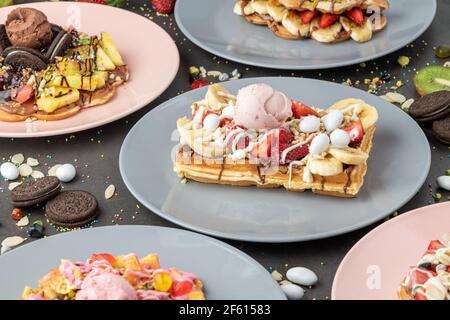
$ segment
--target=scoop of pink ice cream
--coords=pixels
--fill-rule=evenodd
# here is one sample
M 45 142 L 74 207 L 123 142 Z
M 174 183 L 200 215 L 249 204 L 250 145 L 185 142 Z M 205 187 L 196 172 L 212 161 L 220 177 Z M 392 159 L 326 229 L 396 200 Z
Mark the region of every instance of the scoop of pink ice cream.
M 135 289 L 121 276 L 100 270 L 96 270 L 89 274 L 84 280 L 81 286 L 81 290 L 76 295 L 75 299 L 78 300 L 137 300 L 137 295 Z
M 266 84 L 255 84 L 242 88 L 238 93 L 236 102 L 235 119 L 236 124 L 243 126 L 248 129 L 260 130 L 265 129 L 272 129 L 281 127 L 284 122 L 292 115 L 291 103 L 285 94 L 275 90 L 270 86 Z

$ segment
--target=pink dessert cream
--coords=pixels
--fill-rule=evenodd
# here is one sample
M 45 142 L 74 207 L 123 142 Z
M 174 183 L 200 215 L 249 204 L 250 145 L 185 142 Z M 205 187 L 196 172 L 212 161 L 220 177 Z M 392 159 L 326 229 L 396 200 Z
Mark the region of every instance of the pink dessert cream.
M 53 270 L 42 278 L 37 289 L 26 287 L 20 300 L 204 300 L 203 285 L 201 281 L 196 275 L 173 268 L 161 269 L 158 256 L 154 254 L 150 254 L 140 260 L 134 253 L 122 256 L 113 256 L 109 254 L 95 254 L 84 263 L 62 260 L 59 267 Z

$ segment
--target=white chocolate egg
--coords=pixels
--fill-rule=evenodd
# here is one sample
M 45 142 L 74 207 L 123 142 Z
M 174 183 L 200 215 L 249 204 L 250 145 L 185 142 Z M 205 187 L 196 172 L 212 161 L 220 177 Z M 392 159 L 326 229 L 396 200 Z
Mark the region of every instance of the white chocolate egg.
M 345 131 L 341 129 L 337 129 L 333 131 L 330 136 L 330 140 L 332 145 L 339 148 L 343 148 L 348 146 L 351 140 L 350 135 Z
M 441 176 L 437 178 L 437 182 L 440 188 L 445 189 L 445 190 L 450 191 L 450 176 Z
M 320 128 L 320 123 L 321 123 L 319 118 L 315 116 L 310 115 L 303 118 L 300 123 L 299 126 L 300 131 L 306 133 L 310 133 L 317 132 Z
M 65 164 L 61 166 L 56 170 L 56 177 L 62 182 L 66 183 L 70 182 L 74 179 L 76 175 L 76 171 L 75 167 L 71 164 Z
M 213 131 L 217 129 L 220 123 L 220 118 L 218 115 L 214 114 L 208 114 L 203 121 L 203 128 L 206 130 Z
M 230 119 L 234 119 L 235 114 L 235 110 L 234 106 L 226 106 L 222 111 L 222 117 L 225 118 Z
M 289 269 L 286 274 L 287 279 L 292 282 L 301 285 L 308 286 L 312 286 L 316 284 L 318 282 L 318 278 L 316 274 L 312 271 L 311 270 L 304 267 L 295 267 L 290 269 Z
M 0 168 L 0 173 L 2 177 L 8 180 L 16 180 L 19 176 L 19 172 L 18 168 L 12 163 L 10 162 L 6 162 L 2 164 Z
M 289 284 L 284 284 L 280 286 L 281 289 L 289 300 L 299 300 L 303 298 L 304 294 L 304 289 L 301 287 L 297 285 L 291 283 Z
M 311 155 L 318 155 L 328 150 L 330 144 L 330 140 L 328 135 L 323 133 L 321 133 L 314 138 L 311 143 L 309 150 Z
M 324 123 L 325 128 L 327 132 L 331 132 L 339 127 L 342 123 L 344 119 L 344 116 L 341 110 L 331 110 L 327 115 L 322 118 L 322 122 Z

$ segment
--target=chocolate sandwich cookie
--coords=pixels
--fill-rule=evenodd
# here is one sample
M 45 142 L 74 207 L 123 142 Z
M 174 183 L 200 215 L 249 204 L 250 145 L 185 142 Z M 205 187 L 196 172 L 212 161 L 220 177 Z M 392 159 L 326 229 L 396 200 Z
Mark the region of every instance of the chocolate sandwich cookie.
M 54 198 L 60 193 L 61 189 L 61 185 L 59 180 L 55 177 L 44 177 L 35 180 L 31 180 L 23 183 L 15 188 L 11 192 L 11 204 L 15 207 L 21 208 L 22 207 L 27 207 L 43 203 Z
M 64 56 L 67 51 L 71 46 L 73 41 L 72 35 L 64 30 L 62 29 L 61 29 L 54 39 L 48 50 L 47 49 L 46 57 L 49 61 L 53 61 L 55 57 L 60 56 Z
M 64 191 L 46 204 L 46 215 L 50 222 L 57 226 L 73 228 L 81 227 L 90 223 L 97 217 L 97 199 L 91 194 L 84 191 Z
M 440 120 L 435 121 L 432 126 L 433 132 L 437 139 L 438 139 L 442 142 L 448 145 L 450 145 L 450 115 L 445 118 Z
M 4 24 L 0 24 L 0 54 L 9 47 L 11 46 L 6 30 L 6 28 Z
M 22 47 L 17 47 L 13 46 L 4 50 L 2 54 L 4 58 L 4 64 L 13 66 L 19 69 L 25 68 L 29 67 L 35 70 L 44 70 L 47 66 L 47 58 L 38 51 L 33 49 Z
M 429 122 L 441 119 L 447 117 L 450 113 L 450 91 L 439 91 L 427 95 L 422 97 L 416 101 L 412 104 L 409 110 L 410 115 L 414 118 L 419 122 Z

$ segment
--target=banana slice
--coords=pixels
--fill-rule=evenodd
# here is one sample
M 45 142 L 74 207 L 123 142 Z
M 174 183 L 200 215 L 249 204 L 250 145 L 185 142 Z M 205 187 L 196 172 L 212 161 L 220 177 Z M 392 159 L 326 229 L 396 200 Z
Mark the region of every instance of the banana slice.
M 366 103 L 360 99 L 346 99 L 338 102 L 332 106 L 327 110 L 337 109 L 343 111 L 344 114 L 350 116 L 358 116 L 361 120 L 364 130 L 366 130 L 371 127 L 377 122 L 378 118 L 378 113 L 376 108 Z
M 387 23 L 387 18 L 385 15 L 381 15 L 377 16 L 376 14 L 376 17 L 372 19 L 371 18 L 372 29 L 374 33 L 378 32 L 382 30 L 386 27 Z
M 177 125 L 178 131 L 180 135 L 180 140 L 183 143 L 188 145 L 195 153 L 200 155 L 203 157 L 212 159 L 217 158 L 223 157 L 226 151 L 225 145 L 217 143 L 209 139 L 213 133 L 202 129 L 194 129 L 192 125 L 192 121 L 185 117 L 177 120 Z
M 362 164 L 366 162 L 368 158 L 368 154 L 358 149 L 353 148 L 349 147 L 345 148 L 332 148 L 334 147 L 330 148 L 328 152 L 335 158 L 345 164 L 350 165 L 358 165 Z
M 372 37 L 373 34 L 372 29 L 372 24 L 370 20 L 366 18 L 364 24 L 361 25 L 361 26 L 353 22 L 349 19 L 347 17 L 341 16 L 340 21 L 345 31 L 349 32 L 351 38 L 357 42 L 361 43 L 369 41 Z
M 230 102 L 234 102 L 235 100 L 234 96 L 231 96 L 230 92 L 225 88 L 219 84 L 213 84 L 208 87 L 208 90 L 205 98 L 208 106 L 210 110 L 217 111 L 230 104 Z
M 302 37 L 308 37 L 310 34 L 310 24 L 303 24 L 297 12 L 295 11 L 288 11 L 284 16 L 282 20 L 282 24 L 286 29 L 290 33 L 294 35 L 298 35 Z
M 327 28 L 323 29 L 319 28 L 319 19 L 317 18 L 311 22 L 311 37 L 317 41 L 325 43 L 330 43 L 334 42 L 339 39 L 339 34 L 342 30 L 342 26 L 340 22 L 337 22 L 331 26 Z
M 267 9 L 268 13 L 274 20 L 274 21 L 278 22 L 278 23 L 282 21 L 284 16 L 288 10 L 283 6 L 276 0 L 269 0 L 267 4 Z
M 362 2 L 362 0 L 342 0 L 338 2 L 337 1 L 323 0 L 317 3 L 316 9 L 322 12 L 326 13 L 341 14 L 346 11 L 351 9 L 356 6 L 360 6 Z
M 235 14 L 240 15 L 244 15 L 246 16 L 255 13 L 255 11 L 250 3 L 250 2 L 241 0 L 235 3 L 234 10 L 233 10 Z
M 323 176 L 334 176 L 339 174 L 343 172 L 343 163 L 329 154 L 324 158 L 318 158 L 310 157 L 307 162 L 307 167 L 311 172 L 311 173 Z
M 364 0 L 361 6 L 362 9 L 366 9 L 373 8 L 373 9 L 377 8 L 381 10 L 387 9 L 391 6 L 390 5 L 388 0 Z
M 252 0 L 250 4 L 255 12 L 261 15 L 267 15 L 268 13 L 268 1 L 266 0 Z

